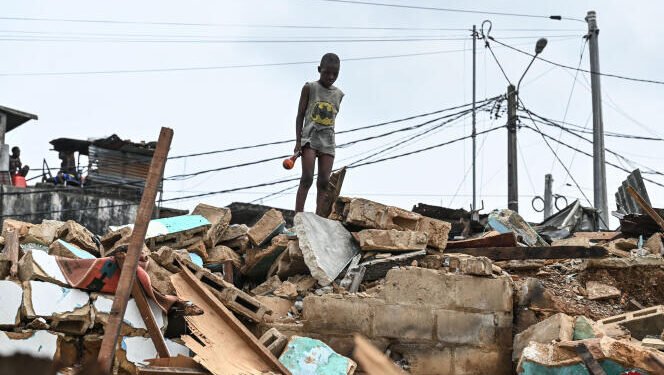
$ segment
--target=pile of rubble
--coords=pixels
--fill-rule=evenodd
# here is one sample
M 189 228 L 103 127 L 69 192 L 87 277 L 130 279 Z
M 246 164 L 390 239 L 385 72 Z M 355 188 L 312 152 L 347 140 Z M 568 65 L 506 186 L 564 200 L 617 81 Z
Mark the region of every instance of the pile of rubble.
M 190 373 L 237 374 L 251 373 L 334 374 L 373 374 L 409 372 L 415 374 L 602 374 L 617 374 L 630 370 L 643 374 L 664 373 L 664 305 L 664 292 L 656 287 L 664 275 L 661 232 L 656 231 L 644 242 L 620 232 L 569 232 L 567 240 L 546 238 L 511 210 L 496 211 L 477 220 L 466 220 L 459 240 L 458 221 L 409 211 L 358 198 L 339 197 L 327 219 L 311 213 L 298 213 L 289 226 L 280 210 L 268 209 L 252 225 L 231 223 L 232 209 L 200 204 L 188 215 L 152 220 L 149 225 L 138 280 L 144 272 L 149 304 L 172 357 Z M 112 281 L 120 271 L 118 263 L 128 246 L 132 225 L 114 227 L 99 237 L 78 223 L 45 220 L 40 225 L 5 219 L 2 230 L 5 249 L 0 260 L 0 355 L 23 353 L 52 360 L 74 374 L 82 365 L 96 360 L 113 301 Z M 118 373 L 175 373 L 158 370 L 157 352 L 134 299 L 127 307 L 114 366 Z M 360 343 L 371 343 L 360 353 Z

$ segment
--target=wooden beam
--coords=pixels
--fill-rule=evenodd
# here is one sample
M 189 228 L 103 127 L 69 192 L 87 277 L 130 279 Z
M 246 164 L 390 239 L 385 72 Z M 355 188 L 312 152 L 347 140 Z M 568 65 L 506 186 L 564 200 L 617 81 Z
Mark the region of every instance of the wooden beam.
M 118 339 L 126 310 L 127 305 L 133 286 L 136 281 L 136 272 L 140 255 L 145 243 L 145 237 L 155 204 L 156 197 L 166 162 L 173 135 L 173 130 L 168 128 L 162 128 L 151 163 L 141 201 L 138 210 L 134 227 L 131 236 L 125 261 L 123 265 L 109 317 L 98 358 L 101 370 L 109 373 L 111 372 Z
M 445 250 L 451 249 L 464 248 L 500 247 L 513 247 L 517 246 L 517 241 L 514 232 L 506 233 L 485 236 L 480 238 L 476 238 L 456 241 L 448 241 Z
M 475 256 L 484 256 L 494 261 L 509 260 L 553 259 L 591 258 L 597 258 L 606 256 L 608 252 L 605 248 L 597 246 L 590 247 L 576 246 L 542 246 L 540 247 L 498 247 L 476 248 L 454 249 L 454 253 L 460 253 Z
M 632 186 L 627 186 L 627 191 L 641 208 L 657 223 L 661 230 L 664 230 L 664 219 L 644 200 Z
M 358 334 L 354 334 L 354 341 L 355 346 L 353 356 L 368 375 L 404 375 L 405 373 L 394 364 L 386 355 L 382 353 L 368 340 Z
M 572 236 L 576 238 L 586 238 L 592 241 L 598 241 L 605 240 L 609 241 L 617 238 L 623 234 L 618 231 L 616 232 L 575 232 Z

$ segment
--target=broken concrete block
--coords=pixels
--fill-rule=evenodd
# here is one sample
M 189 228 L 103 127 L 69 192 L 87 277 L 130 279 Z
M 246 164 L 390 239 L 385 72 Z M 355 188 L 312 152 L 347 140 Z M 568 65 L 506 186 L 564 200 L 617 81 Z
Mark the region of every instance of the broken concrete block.
M 653 337 L 647 337 L 642 340 L 642 346 L 655 349 L 660 351 L 664 350 L 664 341 L 659 338 Z
M 609 329 L 614 326 L 619 325 L 630 331 L 632 337 L 640 341 L 648 335 L 659 336 L 664 330 L 664 305 L 656 306 L 615 316 L 599 320 L 598 322 L 603 329 Z
M 260 337 L 259 342 L 269 350 L 275 357 L 279 357 L 283 352 L 288 342 L 288 337 L 280 333 L 275 327 L 271 328 Z
M 273 291 L 273 293 L 275 296 L 289 299 L 293 299 L 298 296 L 298 293 L 297 286 L 291 282 L 285 281 L 278 288 Z
M 426 254 L 426 250 L 422 250 L 414 252 L 397 255 L 382 259 L 377 259 L 364 262 L 359 264 L 359 267 L 365 267 L 365 273 L 363 279 L 365 281 L 374 281 L 385 277 L 389 270 L 396 267 L 412 265 L 413 262 L 423 258 Z
M 24 285 L 23 306 L 26 318 L 31 319 L 42 317 L 50 321 L 50 325 L 53 330 L 78 335 L 84 334 L 89 329 L 93 326 L 89 301 L 90 296 L 85 292 L 75 289 L 65 288 L 51 283 L 39 281 L 26 281 Z
M 648 249 L 651 254 L 660 255 L 664 254 L 664 247 L 663 236 L 661 232 L 656 232 L 645 242 L 644 247 Z
M 463 274 L 482 276 L 493 276 L 493 265 L 490 259 L 483 257 L 476 257 L 463 254 L 449 254 L 449 267 L 451 272 L 455 272 Z
M 57 230 L 56 237 L 72 244 L 91 253 L 96 256 L 100 256 L 100 252 L 97 243 L 93 240 L 94 236 L 89 230 L 72 220 L 69 220 Z
M 422 216 L 417 224 L 417 230 L 427 233 L 428 239 L 428 246 L 440 250 L 444 250 L 446 247 L 449 234 L 451 228 L 451 224 L 445 221 L 435 219 L 424 216 Z
M 252 294 L 258 296 L 263 296 L 271 294 L 275 290 L 280 287 L 282 282 L 279 277 L 275 275 L 269 278 L 264 282 L 259 285 L 250 291 Z
M 572 340 L 574 332 L 574 318 L 562 313 L 558 313 L 530 327 L 524 331 L 518 334 L 514 337 L 513 348 L 513 360 L 516 361 L 521 357 L 522 350 L 527 347 L 530 342 L 547 343 L 554 341 L 568 341 Z
M 493 229 L 501 233 L 507 233 L 512 232 L 516 234 L 520 237 L 520 241 L 530 246 L 550 246 L 518 213 L 504 208 L 503 210 L 495 211 L 489 214 L 488 223 Z
M 38 280 L 49 282 L 64 286 L 68 285 L 66 280 L 59 266 L 55 257 L 47 254 L 48 253 L 38 250 L 31 250 L 26 252 L 19 262 L 19 277 L 21 281 Z
M 24 243 L 34 243 L 41 244 L 47 246 L 51 245 L 56 238 L 57 233 L 58 229 L 66 223 L 56 220 L 43 220 L 41 224 L 36 225 L 29 227 L 28 231 L 23 240 Z
M 186 249 L 190 254 L 194 254 L 198 255 L 201 259 L 201 263 L 202 262 L 207 259 L 208 256 L 206 247 L 203 240 L 197 240 L 197 241 L 189 245 Z
M 147 333 L 147 328 L 136 303 L 134 298 L 130 298 L 128 302 L 125 314 L 123 318 L 123 326 L 121 331 L 121 335 L 130 335 L 132 336 L 143 335 Z M 100 294 L 93 294 L 94 301 L 92 305 L 93 307 L 95 323 L 98 323 L 105 327 L 108 322 L 112 305 L 115 296 Z M 155 319 L 157 325 L 163 332 L 166 327 L 167 318 L 165 314 L 157 304 L 152 299 L 148 299 L 148 303 Z
M 260 247 L 264 245 L 283 230 L 285 226 L 285 221 L 281 212 L 275 209 L 271 209 L 265 213 L 257 223 L 248 230 L 247 234 L 252 243 L 256 246 Z
M 0 356 L 11 356 L 20 353 L 28 354 L 34 357 L 52 359 L 56 359 L 56 354 L 58 350 L 58 343 L 59 335 L 48 331 L 7 332 L 0 331 Z
M 32 330 L 48 330 L 50 329 L 50 325 L 48 323 L 44 318 L 40 317 L 35 319 L 34 319 L 29 323 L 26 326 L 27 329 Z
M 357 366 L 355 362 L 334 352 L 331 348 L 321 341 L 305 337 L 293 336 L 289 341 L 283 354 L 279 357 L 279 361 L 294 375 L 319 374 L 353 374 Z
M 29 230 L 34 224 L 12 219 L 4 219 L 2 226 L 2 235 L 4 236 L 8 228 L 14 228 L 18 233 L 20 238 L 24 238 L 28 234 Z
M 257 248 L 255 249 L 248 249 L 246 252 L 245 263 L 241 270 L 243 274 L 252 279 L 261 280 L 265 278 L 270 268 L 280 254 L 286 249 L 289 241 L 287 235 L 278 235 L 272 239 L 270 246 L 264 249 Z
M 308 273 L 309 270 L 304 261 L 304 257 L 300 248 L 298 240 L 290 240 L 285 251 L 283 251 L 279 257 L 274 261 L 268 272 L 268 276 L 276 275 L 283 279 L 285 279 L 291 276 L 295 275 Z
M 20 283 L 8 280 L 0 280 L 0 328 L 13 328 L 19 325 L 21 318 L 21 309 L 23 297 L 23 289 Z
M 305 262 L 314 278 L 316 278 L 321 286 L 330 285 L 357 253 L 358 249 L 351 235 L 340 222 L 322 218 L 312 213 L 297 213 L 294 219 L 295 229 L 304 258 Z
M 117 352 L 116 362 L 121 370 L 127 371 L 130 374 L 137 374 L 136 367 L 148 365 L 147 359 L 157 358 L 157 351 L 149 337 L 123 337 Z M 179 355 L 190 357 L 191 355 L 190 351 L 187 347 L 172 340 L 166 338 L 165 342 L 171 356 L 175 357 Z
M 228 241 L 221 242 L 221 244 L 235 250 L 236 251 L 241 254 L 251 247 L 251 242 L 248 235 L 244 235 Z
M 354 237 L 358 240 L 361 251 L 413 251 L 425 249 L 428 241 L 428 237 L 426 233 L 413 231 L 381 230 L 377 229 L 366 229 L 354 234 Z
M 219 245 L 207 250 L 207 258 L 205 264 L 222 264 L 228 262 L 232 262 L 236 268 L 240 268 L 242 265 L 242 260 L 239 254 L 238 254 L 232 249 L 226 246 Z
M 79 259 L 92 259 L 96 257 L 88 252 L 79 248 L 76 246 L 60 239 L 56 239 L 49 247 L 49 254 L 53 256 L 59 256 L 68 258 Z
M 613 286 L 598 282 L 594 281 L 588 281 L 585 287 L 588 299 L 593 300 L 601 300 L 615 298 L 619 298 L 621 295 L 621 291 Z
M 249 228 L 246 224 L 234 224 L 228 226 L 220 239 L 220 243 L 230 241 L 243 236 L 247 235 Z
M 205 235 L 204 240 L 206 246 L 211 248 L 217 245 L 221 240 L 231 220 L 231 210 L 227 208 L 220 208 L 201 203 L 196 206 L 192 213 L 195 215 L 200 215 L 206 218 L 210 222 L 211 226 Z
M 88 333 L 82 337 L 82 356 L 81 363 L 84 364 L 92 363 L 96 363 L 98 359 L 98 356 L 103 338 L 103 334 L 92 333 Z
M 275 322 L 285 320 L 293 320 L 289 317 L 289 313 L 294 304 L 294 302 L 284 298 L 268 296 L 256 296 L 256 299 L 267 308 L 271 312 L 263 316 L 263 322 Z
M 355 225 L 364 228 L 389 230 L 390 229 L 418 231 L 418 222 L 422 216 L 418 214 L 395 207 L 385 205 L 364 199 L 357 198 L 350 201 L 344 209 L 344 219 L 344 223 Z
M 178 251 L 168 247 L 164 246 L 158 250 L 150 253 L 150 257 L 160 265 L 166 269 L 171 272 L 176 273 L 180 271 L 178 260 L 179 254 L 182 254 L 182 251 Z M 186 256 L 188 259 L 188 252 Z M 183 252 L 186 253 L 186 251 Z
M 163 267 L 157 262 L 153 259 L 148 258 L 149 260 L 146 265 L 145 269 L 150 279 L 151 284 L 156 290 L 165 295 L 175 295 L 175 290 L 170 280 L 172 272 Z

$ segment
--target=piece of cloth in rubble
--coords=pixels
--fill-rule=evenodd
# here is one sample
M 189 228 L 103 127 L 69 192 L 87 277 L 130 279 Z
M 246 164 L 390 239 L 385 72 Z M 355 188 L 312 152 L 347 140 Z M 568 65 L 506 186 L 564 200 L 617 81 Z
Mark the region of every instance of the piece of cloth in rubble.
M 338 88 L 332 85 L 328 90 L 317 81 L 305 83 L 309 88 L 309 98 L 305 114 L 304 123 L 301 136 L 301 147 L 307 146 L 321 153 L 335 156 L 335 134 L 334 129 L 335 121 L 344 93 Z
M 115 257 L 111 257 L 88 259 L 74 259 L 62 257 L 56 257 L 57 262 L 68 284 L 74 288 L 97 292 L 115 294 L 121 273 L 121 269 L 116 261 Z M 166 314 L 170 308 L 179 299 L 175 296 L 164 295 L 153 289 L 148 275 L 145 269 L 150 258 L 140 261 L 137 270 L 137 278 L 141 284 L 145 292 L 147 297 L 155 301 Z

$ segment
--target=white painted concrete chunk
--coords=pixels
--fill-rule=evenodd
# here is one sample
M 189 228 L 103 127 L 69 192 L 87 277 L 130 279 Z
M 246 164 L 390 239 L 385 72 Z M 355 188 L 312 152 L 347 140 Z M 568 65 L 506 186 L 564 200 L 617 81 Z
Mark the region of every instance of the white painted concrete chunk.
M 147 329 L 134 299 L 132 297 L 128 303 L 126 311 L 123 319 L 124 323 L 135 329 Z M 93 304 L 96 313 L 101 314 L 109 314 L 113 303 L 113 299 L 103 295 L 99 295 L 96 299 Z M 148 303 L 155 318 L 155 320 L 160 329 L 164 329 L 165 322 L 164 313 L 154 301 L 148 298 Z
M 30 281 L 31 299 L 32 306 L 36 316 L 43 316 L 48 317 L 57 314 L 72 312 L 84 306 L 89 303 L 89 297 L 88 293 L 75 289 L 63 287 L 50 283 L 38 281 Z
M 0 326 L 11 327 L 18 325 L 20 318 L 20 309 L 22 304 L 23 294 L 23 290 L 20 284 L 9 280 L 0 280 Z
M 41 270 L 50 277 L 65 284 L 68 284 L 60 268 L 57 263 L 56 259 L 52 256 L 43 251 L 31 250 L 32 254 L 32 258 L 34 262 L 38 265 Z
M 147 365 L 146 359 L 157 358 L 157 352 L 150 338 L 140 337 L 125 337 L 122 338 L 121 348 L 125 351 L 127 360 L 137 365 Z M 190 350 L 185 346 L 172 341 L 166 338 L 166 344 L 172 357 L 175 357 L 180 354 L 189 357 L 190 355 Z
M 350 233 L 340 222 L 323 218 L 313 213 L 297 213 L 294 219 L 295 229 L 304 258 L 304 260 L 312 275 L 323 286 L 331 284 L 350 261 L 359 251 Z
M 48 331 L 37 331 L 29 337 L 21 339 L 12 339 L 7 333 L 0 331 L 0 356 L 10 356 L 19 353 L 28 354 L 35 357 L 53 359 L 57 349 L 57 342 L 58 336 Z

